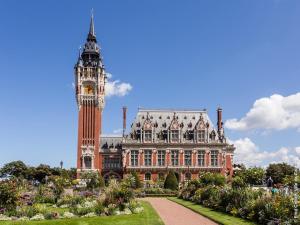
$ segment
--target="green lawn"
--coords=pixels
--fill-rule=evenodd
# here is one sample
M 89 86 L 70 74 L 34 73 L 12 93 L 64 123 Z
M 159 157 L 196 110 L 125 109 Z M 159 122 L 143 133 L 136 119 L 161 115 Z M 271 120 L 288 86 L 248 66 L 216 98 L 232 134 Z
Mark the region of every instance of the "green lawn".
M 212 209 L 196 204 L 190 201 L 183 200 L 176 197 L 169 197 L 168 199 L 186 207 L 194 211 L 195 212 L 200 214 L 220 224 L 227 225 L 254 225 L 257 224 L 240 218 L 235 217 L 225 213 L 216 211 Z
M 126 215 L 116 216 L 99 217 L 89 218 L 80 218 L 70 219 L 54 220 L 34 221 L 18 222 L 4 221 L 0 221 L 0 225 L 164 225 L 164 224 L 158 215 L 149 203 L 143 201 L 140 203 L 144 206 L 144 211 L 139 214 Z

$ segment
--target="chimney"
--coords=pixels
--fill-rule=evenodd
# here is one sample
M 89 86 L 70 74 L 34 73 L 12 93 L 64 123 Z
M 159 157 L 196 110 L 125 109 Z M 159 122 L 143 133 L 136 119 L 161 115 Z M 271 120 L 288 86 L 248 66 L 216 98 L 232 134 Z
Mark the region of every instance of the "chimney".
M 123 137 L 124 137 L 126 129 L 126 121 L 127 111 L 127 107 L 124 106 L 123 109 Z
M 218 107 L 217 112 L 217 122 L 218 132 L 220 132 L 222 128 L 223 124 L 222 119 L 222 108 Z

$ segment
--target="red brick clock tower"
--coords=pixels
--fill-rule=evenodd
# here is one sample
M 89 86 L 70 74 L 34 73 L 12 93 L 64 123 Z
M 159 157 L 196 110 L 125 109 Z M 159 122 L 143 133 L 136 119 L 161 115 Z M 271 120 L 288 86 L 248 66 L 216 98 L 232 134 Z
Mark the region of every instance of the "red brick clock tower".
M 101 172 L 101 165 L 99 152 L 101 128 L 102 112 L 104 107 L 105 83 L 106 77 L 104 67 L 102 63 L 102 58 L 100 54 L 100 49 L 97 43 L 94 27 L 93 14 L 91 19 L 89 32 L 83 50 L 79 53 L 79 57 L 74 69 L 75 69 L 75 75 L 76 97 L 79 112 L 78 125 L 78 135 L 77 158 L 77 174 L 87 171 L 97 171 Z

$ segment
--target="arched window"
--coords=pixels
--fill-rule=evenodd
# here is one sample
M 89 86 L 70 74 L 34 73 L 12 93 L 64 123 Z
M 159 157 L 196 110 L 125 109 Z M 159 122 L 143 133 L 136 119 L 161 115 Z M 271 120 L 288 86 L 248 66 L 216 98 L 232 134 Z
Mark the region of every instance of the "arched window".
M 90 156 L 86 156 L 85 155 L 84 160 L 85 169 L 91 169 L 92 167 L 92 160 Z
M 212 131 L 210 137 L 211 135 L 211 140 L 214 141 L 215 141 L 216 135 L 215 131 L 214 130 Z
M 192 173 L 188 172 L 186 173 L 185 174 L 185 179 L 186 181 L 191 180 L 191 174 Z
M 158 177 L 160 181 L 164 181 L 165 180 L 165 176 L 164 173 L 160 173 L 159 172 Z
M 148 172 L 146 173 L 145 174 L 145 181 L 150 181 L 151 179 L 151 174 L 152 173 Z

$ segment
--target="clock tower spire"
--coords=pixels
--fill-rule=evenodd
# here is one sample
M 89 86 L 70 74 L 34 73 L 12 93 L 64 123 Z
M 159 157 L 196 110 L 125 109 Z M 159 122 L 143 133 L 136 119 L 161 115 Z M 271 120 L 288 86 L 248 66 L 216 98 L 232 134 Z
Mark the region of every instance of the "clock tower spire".
M 79 55 L 78 60 L 74 68 L 75 72 L 76 99 L 79 113 L 78 124 L 78 135 L 77 158 L 77 171 L 78 175 L 83 172 L 88 171 L 97 171 L 101 172 L 101 161 L 99 152 L 102 118 L 102 113 L 105 103 L 104 99 L 105 95 L 105 83 L 106 77 L 99 46 L 97 42 L 94 26 L 94 17 L 92 13 L 91 17 L 90 26 L 85 45 Z

